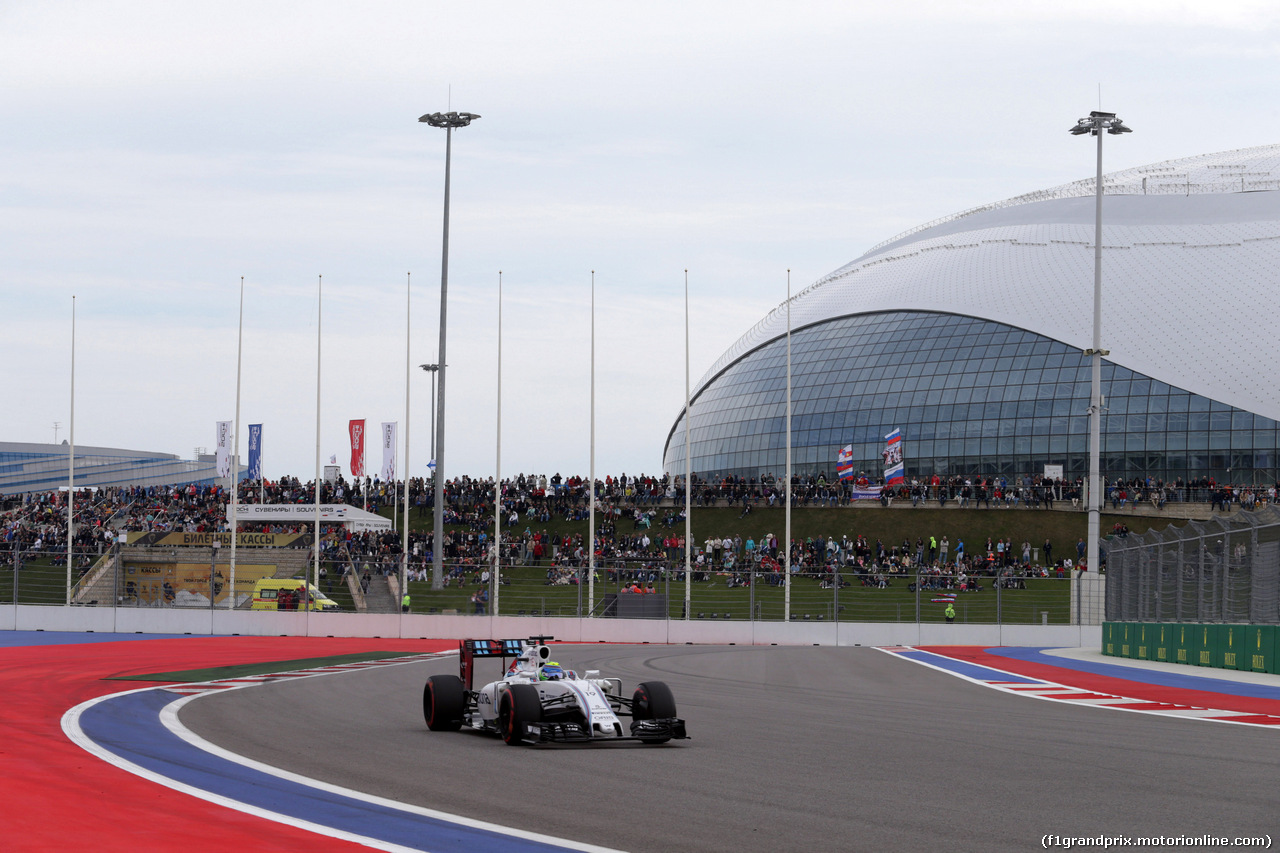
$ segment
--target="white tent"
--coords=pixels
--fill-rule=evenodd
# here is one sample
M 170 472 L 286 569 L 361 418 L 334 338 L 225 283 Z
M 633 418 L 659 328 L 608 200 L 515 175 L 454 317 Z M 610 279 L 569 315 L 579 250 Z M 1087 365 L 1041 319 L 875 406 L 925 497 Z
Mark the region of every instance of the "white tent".
M 239 519 L 247 522 L 262 523 L 280 522 L 301 523 L 313 522 L 316 517 L 316 506 L 312 504 L 239 504 L 237 511 Z M 319 508 L 320 522 L 332 524 L 340 523 L 350 531 L 370 531 L 391 530 L 393 526 L 391 520 L 355 507 L 343 504 L 321 504 Z

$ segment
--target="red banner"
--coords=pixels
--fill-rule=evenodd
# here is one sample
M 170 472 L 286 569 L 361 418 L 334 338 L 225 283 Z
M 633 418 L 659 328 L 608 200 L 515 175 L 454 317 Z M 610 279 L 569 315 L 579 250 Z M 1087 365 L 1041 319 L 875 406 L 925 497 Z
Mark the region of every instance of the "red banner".
M 364 448 L 365 436 L 365 419 L 350 420 L 349 427 L 351 446 L 351 453 L 350 472 L 353 477 L 365 477 L 365 452 Z

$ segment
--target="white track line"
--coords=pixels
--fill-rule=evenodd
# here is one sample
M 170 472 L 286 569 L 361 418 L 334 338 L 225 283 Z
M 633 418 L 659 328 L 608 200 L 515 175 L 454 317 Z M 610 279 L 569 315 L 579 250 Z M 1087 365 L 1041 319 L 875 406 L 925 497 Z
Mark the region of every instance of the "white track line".
M 620 853 L 614 849 L 554 837 L 397 802 L 299 775 L 247 758 L 211 743 L 187 729 L 178 719 L 181 708 L 192 701 L 208 694 L 248 688 L 264 682 L 242 678 L 219 682 L 209 682 L 182 687 L 148 687 L 98 697 L 71 708 L 61 718 L 62 729 L 74 743 L 107 763 L 166 787 L 224 807 L 323 835 L 394 853 L 412 853 L 419 850 L 317 824 L 197 788 L 146 769 L 101 747 L 84 733 L 79 722 L 82 714 L 95 705 L 118 696 L 154 690 L 187 695 L 163 707 L 159 716 L 161 725 L 192 746 L 220 758 L 280 779 L 385 808 L 529 841 L 592 853 Z M 456 651 L 379 661 L 376 666 L 399 665 L 453 655 Z M 306 678 L 334 673 L 306 671 Z M 342 671 L 355 671 L 359 665 L 346 665 Z M 303 675 L 302 670 L 289 675 Z

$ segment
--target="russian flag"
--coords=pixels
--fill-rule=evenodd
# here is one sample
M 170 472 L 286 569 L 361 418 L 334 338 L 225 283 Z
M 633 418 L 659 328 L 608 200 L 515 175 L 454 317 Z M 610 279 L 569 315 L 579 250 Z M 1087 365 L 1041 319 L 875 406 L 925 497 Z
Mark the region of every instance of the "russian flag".
M 853 464 L 852 457 L 853 453 L 851 444 L 841 449 L 838 454 L 837 467 L 837 472 L 840 480 L 851 479 L 855 476 L 853 468 Z

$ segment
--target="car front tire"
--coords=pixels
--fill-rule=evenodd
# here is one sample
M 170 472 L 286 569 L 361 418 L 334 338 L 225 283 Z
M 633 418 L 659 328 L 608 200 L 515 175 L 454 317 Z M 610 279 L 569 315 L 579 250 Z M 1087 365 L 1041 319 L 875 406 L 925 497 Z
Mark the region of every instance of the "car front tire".
M 541 701 L 537 689 L 531 684 L 513 684 L 502 695 L 499 704 L 499 730 L 506 744 L 512 746 L 520 745 L 523 741 L 526 724 L 540 722 L 542 717 Z

